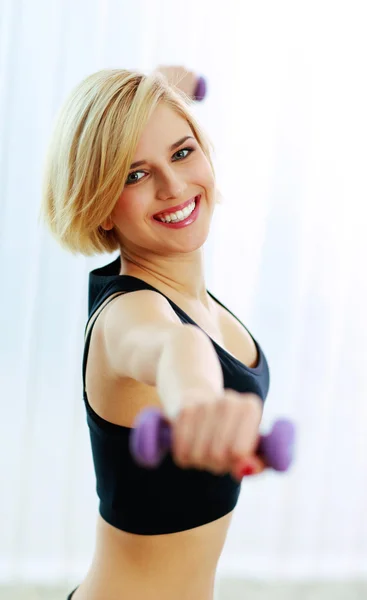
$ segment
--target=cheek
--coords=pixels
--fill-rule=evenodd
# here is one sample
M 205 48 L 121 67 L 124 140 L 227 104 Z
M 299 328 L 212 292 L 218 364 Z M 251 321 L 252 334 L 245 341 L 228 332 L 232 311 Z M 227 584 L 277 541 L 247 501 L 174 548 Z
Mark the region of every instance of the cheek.
M 210 164 L 203 154 L 202 160 L 197 162 L 195 166 L 195 172 L 198 182 L 205 186 L 209 188 L 214 185 L 214 178 L 212 170 Z
M 112 218 L 117 222 L 123 222 L 135 220 L 137 215 L 141 214 L 142 207 L 142 203 L 139 198 L 138 194 L 134 199 L 128 191 L 122 194 L 116 204 L 112 213 Z

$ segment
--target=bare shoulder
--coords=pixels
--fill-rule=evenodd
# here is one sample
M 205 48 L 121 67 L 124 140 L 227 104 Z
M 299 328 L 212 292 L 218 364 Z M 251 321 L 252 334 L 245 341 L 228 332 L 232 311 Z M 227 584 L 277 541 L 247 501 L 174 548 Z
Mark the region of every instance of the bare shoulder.
M 170 322 L 180 322 L 177 316 L 164 296 L 155 291 L 143 289 L 130 292 L 117 292 L 108 297 L 98 308 L 89 320 L 85 336 L 96 321 L 94 329 L 95 330 L 94 337 L 99 334 L 96 332 L 102 332 L 106 326 L 115 329 L 122 317 L 131 322 L 131 318 L 136 322 L 143 322 L 155 320 L 167 320 Z
M 148 405 L 161 406 L 155 387 L 151 382 L 151 366 L 159 353 L 159 349 L 172 328 L 183 325 L 165 297 L 160 293 L 150 290 L 139 290 L 133 292 L 119 293 L 109 297 L 92 317 L 96 320 L 91 337 L 86 373 L 86 388 L 89 404 L 103 418 L 118 425 L 131 426 L 137 413 Z M 134 376 L 133 366 L 136 366 L 136 356 L 143 365 L 140 371 L 141 378 Z
M 106 310 L 104 317 L 106 324 L 113 323 L 116 319 L 119 320 L 123 317 L 133 323 L 164 322 L 164 321 L 180 323 L 179 319 L 173 310 L 167 299 L 160 293 L 152 290 L 144 289 L 131 292 L 124 292 L 119 294 L 109 305 L 109 310 Z

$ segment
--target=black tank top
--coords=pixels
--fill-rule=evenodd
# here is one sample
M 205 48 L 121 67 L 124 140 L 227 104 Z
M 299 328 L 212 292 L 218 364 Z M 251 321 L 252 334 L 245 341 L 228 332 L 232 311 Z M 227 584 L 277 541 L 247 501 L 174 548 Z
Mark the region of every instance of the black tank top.
M 106 521 L 115 527 L 130 533 L 149 535 L 172 533 L 194 528 L 218 519 L 233 510 L 238 500 L 241 486 L 230 474 L 218 475 L 205 471 L 193 469 L 179 469 L 168 453 L 158 468 L 152 470 L 143 468 L 136 464 L 130 453 L 129 446 L 130 428 L 109 422 L 97 414 L 89 404 L 85 388 L 86 365 L 93 323 L 85 340 L 83 363 L 83 393 L 90 436 L 96 480 L 96 489 L 99 500 L 99 512 Z M 111 263 L 89 273 L 89 320 L 102 303 L 113 294 L 131 292 L 144 289 L 154 290 L 165 297 L 183 324 L 198 325 L 172 301 L 158 290 L 142 280 L 132 276 L 120 275 L 120 256 Z M 239 392 L 254 392 L 265 402 L 269 387 L 269 370 L 266 358 L 256 340 L 254 339 L 258 352 L 258 365 L 252 368 L 245 366 L 210 338 L 221 364 L 224 380 L 224 387 L 233 389 Z M 208 292 L 213 299 L 225 308 L 213 295 Z

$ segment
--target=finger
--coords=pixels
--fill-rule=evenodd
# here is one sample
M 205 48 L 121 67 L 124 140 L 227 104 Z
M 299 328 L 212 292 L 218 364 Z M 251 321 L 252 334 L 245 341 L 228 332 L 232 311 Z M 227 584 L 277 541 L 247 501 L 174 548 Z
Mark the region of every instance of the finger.
M 187 468 L 191 466 L 191 450 L 195 440 L 197 427 L 195 426 L 204 410 L 204 406 L 198 403 L 185 406 L 180 412 L 174 424 L 173 429 L 172 451 L 177 464 L 183 468 Z
M 220 472 L 229 472 L 232 460 L 231 453 L 231 447 L 239 425 L 239 414 L 241 407 L 236 397 L 227 395 L 225 398 L 219 400 L 216 404 L 216 411 L 210 444 L 208 451 L 208 459 L 211 465 L 215 465 Z
M 209 464 L 208 459 L 208 452 L 213 436 L 213 430 L 216 420 L 215 402 L 201 406 L 201 410 L 197 412 L 198 422 L 198 426 L 190 451 L 190 462 L 197 468 L 207 470 L 212 470 L 212 465 Z
M 259 428 L 262 416 L 262 403 L 256 395 L 250 395 L 249 397 L 243 400 L 243 407 L 239 416 L 239 423 L 232 446 L 232 456 L 235 461 L 244 460 L 245 458 L 255 454 L 258 443 L 259 435 Z
M 244 461 L 238 461 L 232 469 L 231 473 L 234 478 L 240 481 L 245 477 L 250 476 L 257 475 L 261 473 L 268 468 L 268 465 L 259 457 L 253 454 Z

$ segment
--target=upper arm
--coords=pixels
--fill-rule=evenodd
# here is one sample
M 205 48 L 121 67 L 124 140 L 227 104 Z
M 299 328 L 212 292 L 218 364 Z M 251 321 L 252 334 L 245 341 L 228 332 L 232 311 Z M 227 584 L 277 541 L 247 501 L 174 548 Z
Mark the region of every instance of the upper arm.
M 128 377 L 150 385 L 155 385 L 155 379 L 158 363 L 165 341 L 169 335 L 183 325 L 164 296 L 151 290 L 140 290 L 119 295 L 106 309 L 103 321 L 102 332 L 104 347 L 108 363 L 113 373 L 122 377 Z

